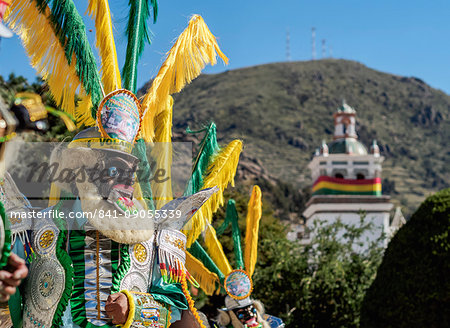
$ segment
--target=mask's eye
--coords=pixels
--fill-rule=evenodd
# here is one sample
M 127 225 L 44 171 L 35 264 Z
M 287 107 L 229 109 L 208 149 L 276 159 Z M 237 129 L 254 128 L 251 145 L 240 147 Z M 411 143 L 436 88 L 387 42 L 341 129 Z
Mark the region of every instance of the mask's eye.
M 255 315 L 257 311 L 256 308 L 252 308 L 252 311 Z
M 108 170 L 108 175 L 111 177 L 116 177 L 119 173 L 116 167 L 110 167 Z
M 239 320 L 240 319 L 244 318 L 244 314 L 243 313 L 239 313 L 238 316 Z

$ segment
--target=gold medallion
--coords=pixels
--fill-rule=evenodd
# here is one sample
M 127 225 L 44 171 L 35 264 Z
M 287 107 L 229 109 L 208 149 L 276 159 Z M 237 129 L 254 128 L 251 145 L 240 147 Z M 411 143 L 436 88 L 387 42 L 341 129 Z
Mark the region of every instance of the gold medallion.
M 138 243 L 140 244 L 136 244 L 133 249 L 134 255 L 134 256 L 138 262 L 143 263 L 147 258 L 147 251 L 145 247 L 142 244 Z
M 53 231 L 51 230 L 47 230 L 40 236 L 39 240 L 39 244 L 43 249 L 47 248 L 51 245 L 53 241 L 55 236 Z

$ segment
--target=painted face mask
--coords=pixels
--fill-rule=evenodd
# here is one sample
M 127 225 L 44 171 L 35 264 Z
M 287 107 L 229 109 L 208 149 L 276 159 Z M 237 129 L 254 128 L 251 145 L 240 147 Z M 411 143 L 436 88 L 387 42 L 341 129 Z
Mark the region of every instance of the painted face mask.
M 105 200 L 110 197 L 112 191 L 116 191 L 120 197 L 127 201 L 131 201 L 134 189 L 133 188 L 135 180 L 135 174 L 139 161 L 135 156 L 121 152 L 110 150 L 97 150 L 101 155 L 101 160 L 99 164 L 101 169 L 97 171 L 99 183 L 98 186 L 99 192 Z
M 247 327 L 257 327 L 260 325 L 257 321 L 257 313 L 256 309 L 253 305 L 249 305 L 247 306 L 242 308 L 234 309 L 233 311 L 236 316 L 242 324 Z

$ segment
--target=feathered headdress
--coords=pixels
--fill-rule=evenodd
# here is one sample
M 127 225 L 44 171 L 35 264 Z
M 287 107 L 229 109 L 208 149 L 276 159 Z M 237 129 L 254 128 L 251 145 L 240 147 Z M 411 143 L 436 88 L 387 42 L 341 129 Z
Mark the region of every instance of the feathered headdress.
M 78 125 L 93 126 L 100 124 L 97 113 L 102 109 L 100 105 L 106 96 L 123 88 L 132 94 L 136 93 L 137 73 L 137 65 L 144 48 L 145 42 L 150 42 L 148 22 L 151 15 L 156 22 L 158 9 L 156 0 L 129 0 L 130 9 L 126 33 L 128 41 L 125 61 L 121 75 L 119 67 L 113 33 L 113 27 L 108 0 L 89 0 L 88 13 L 95 22 L 96 32 L 96 43 L 101 61 L 101 68 L 97 67 L 94 55 L 86 35 L 86 27 L 72 0 L 16 0 L 11 3 L 5 15 L 5 21 L 20 37 L 33 66 L 48 84 L 50 91 L 61 108 L 76 118 Z M 180 36 L 169 52 L 152 85 L 144 97 L 142 104 L 137 101 L 139 109 L 140 133 L 137 138 L 152 141 L 161 137 L 162 131 L 168 131 L 172 123 L 170 119 L 163 120 L 164 128 L 158 120 L 165 111 L 171 112 L 170 95 L 181 90 L 189 82 L 200 74 L 202 68 L 208 63 L 215 64 L 217 54 L 227 63 L 228 60 L 218 47 L 216 40 L 200 16 L 194 15 L 190 20 L 188 27 Z
M 245 299 L 251 294 L 252 288 L 252 283 L 251 278 L 254 272 L 257 258 L 257 252 L 259 225 L 262 213 L 262 208 L 261 191 L 259 187 L 254 185 L 248 206 L 246 222 L 245 247 L 242 253 L 241 234 L 238 222 L 239 218 L 234 200 L 230 199 L 227 204 L 225 221 L 216 231 L 209 223 L 204 234 L 204 243 L 206 246 L 206 250 L 200 245 L 199 241 L 195 241 L 188 250 L 186 267 L 199 283 L 201 288 L 209 295 L 220 291 L 223 286 L 230 297 L 240 300 Z M 224 252 L 218 236 L 224 233 L 231 224 L 231 229 L 236 265 L 236 270 L 233 270 Z M 234 288 L 238 285 L 247 287 L 240 290 Z
M 164 62 L 141 103 L 135 96 L 137 80 L 137 65 L 146 42 L 150 42 L 150 33 L 148 23 L 150 16 L 156 21 L 158 8 L 156 0 L 129 0 L 129 15 L 126 33 L 128 39 L 125 62 L 120 73 L 114 39 L 110 8 L 107 0 L 89 0 L 88 13 L 95 23 L 96 35 L 96 45 L 99 51 L 101 67 L 97 67 L 95 57 L 86 35 L 86 27 L 72 0 L 14 0 L 5 14 L 5 21 L 20 37 L 33 66 L 46 82 L 56 102 L 65 112 L 74 117 L 78 126 L 94 127 L 90 133 L 82 133 L 75 137 L 73 143 L 77 145 L 95 144 L 100 145 L 99 141 L 106 138 L 114 143 L 114 148 L 128 153 L 132 152 L 140 159 L 139 170 L 144 172 L 150 168 L 146 155 L 147 151 L 144 142 L 170 143 L 172 124 L 172 94 L 178 92 L 188 83 L 198 76 L 206 64 L 215 64 L 217 55 L 227 62 L 227 58 L 220 50 L 216 40 L 201 17 L 197 15 L 192 16 L 186 29 L 182 33 L 167 54 Z M 153 198 L 159 208 L 172 198 L 172 191 L 169 183 L 151 186 L 150 181 L 140 181 L 139 189 L 149 208 L 154 208 Z M 171 157 L 168 151 L 160 151 L 153 149 L 158 164 L 170 168 Z M 59 193 L 58 187 L 52 186 L 50 206 L 55 203 Z M 219 167 L 212 174 L 221 174 L 224 169 Z M 221 202 L 220 196 L 214 198 L 214 204 Z M 208 205 L 214 211 L 217 206 Z M 221 193 L 224 188 L 219 185 Z M 205 187 L 214 185 L 209 183 Z
M 96 60 L 86 34 L 86 28 L 73 0 L 14 0 L 8 10 L 4 20 L 20 37 L 33 66 L 47 83 L 50 91 L 59 107 L 75 118 L 78 127 L 89 127 L 76 136 L 68 147 L 81 147 L 113 149 L 139 158 L 139 169 L 145 177 L 150 167 L 145 142 L 171 143 L 173 95 L 199 75 L 206 64 L 215 64 L 217 55 L 227 62 L 227 58 L 219 49 L 216 39 L 200 16 L 194 15 L 167 55 L 158 73 L 141 101 L 135 96 L 137 81 L 137 66 L 146 42 L 150 42 L 148 23 L 150 17 L 156 20 L 158 9 L 156 0 L 129 0 L 129 17 L 126 31 L 127 43 L 125 62 L 120 72 L 114 39 L 110 8 L 107 0 L 89 0 L 88 13 L 95 23 L 96 35 L 96 45 L 99 51 L 101 67 L 97 67 Z M 241 141 L 234 141 L 220 151 L 217 144 L 206 140 L 209 135 L 215 134 L 215 126 L 211 125 L 203 148 L 194 166 L 191 189 L 218 187 L 219 192 L 213 195 L 195 215 L 187 229 L 188 247 L 206 227 L 206 234 L 215 236 L 210 223 L 212 215 L 223 202 L 223 191 L 233 180 L 242 145 Z M 171 184 L 150 185 L 150 181 L 139 181 L 139 189 L 149 209 L 155 209 L 153 199 L 159 208 L 172 198 Z M 171 156 L 167 151 L 158 152 L 153 149 L 157 164 L 170 169 Z M 59 189 L 52 185 L 49 205 L 54 205 L 59 198 Z M 186 295 L 191 309 L 195 315 L 192 300 Z M 182 291 L 188 294 L 185 279 Z M 189 256 L 188 261 L 203 265 Z

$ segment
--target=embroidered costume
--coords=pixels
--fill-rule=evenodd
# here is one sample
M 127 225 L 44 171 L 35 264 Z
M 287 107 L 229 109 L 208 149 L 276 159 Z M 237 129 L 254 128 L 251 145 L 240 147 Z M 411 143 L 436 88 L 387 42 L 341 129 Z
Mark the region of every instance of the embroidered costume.
M 6 265 L 11 249 L 11 239 L 9 225 L 9 221 L 7 218 L 5 208 L 7 200 L 3 186 L 5 182 L 4 175 L 4 157 L 6 145 L 6 142 L 15 136 L 16 122 L 11 114 L 7 109 L 7 108 L 0 96 L 0 217 L 1 215 L 0 224 L 0 270 Z M 2 17 L 3 13 L 0 9 L 0 18 Z
M 172 48 L 148 91 L 140 101 L 136 96 L 137 64 L 148 36 L 147 23 L 152 8 L 154 20 L 157 14 L 157 0 L 134 0 L 129 2 L 130 10 L 127 31 L 128 42 L 122 78 L 118 66 L 109 7 L 107 0 L 90 0 L 88 12 L 95 22 L 97 43 L 102 66 L 100 76 L 93 53 L 86 36 L 86 28 L 72 0 L 17 0 L 12 2 L 5 21 L 20 37 L 33 65 L 43 77 L 59 107 L 75 118 L 78 126 L 88 127 L 75 136 L 68 146 L 61 145 L 53 151 L 49 162 L 57 167 L 57 174 L 71 172 L 66 180 L 54 182 L 51 187 L 49 207 L 41 213 L 53 211 L 62 214 L 35 221 L 28 220 L 27 216 L 15 217 L 11 225 L 17 250 L 30 261 L 30 274 L 21 293 L 9 301 L 14 327 L 78 327 L 87 328 L 112 326 L 112 319 L 106 314 L 105 305 L 110 294 L 121 292 L 127 296 L 129 309 L 124 327 L 167 327 L 183 318 L 187 310 L 199 319 L 188 291 L 187 281 L 197 284 L 185 268 L 186 250 L 211 221 L 212 215 L 223 203 L 223 191 L 233 180 L 242 144 L 237 140 L 221 151 L 214 150 L 214 161 L 202 160 L 209 148 L 200 149 L 184 197 L 172 200 L 171 180 L 160 183 L 150 182 L 148 173 L 152 170 L 148 160 L 149 151 L 154 156 L 158 167 L 164 167 L 170 175 L 170 152 L 158 150 L 158 143 L 171 143 L 173 93 L 177 92 L 198 75 L 207 63 L 215 64 L 217 55 L 227 61 L 202 18 L 195 14 Z M 32 208 L 10 179 L 6 197 L 20 203 L 8 208 L 9 212 L 19 209 L 24 214 Z M 70 222 L 62 219 L 68 213 L 90 213 Z M 118 215 L 113 218 L 104 215 L 113 211 Z M 96 180 L 97 175 L 105 179 Z
M 7 203 L 6 197 L 4 189 L 5 179 L 4 177 L 5 163 L 6 142 L 15 136 L 16 121 L 8 110 L 6 105 L 0 96 L 0 270 L 5 269 L 11 254 L 11 236 L 10 223 L 6 213 L 5 206 Z M 11 326 L 10 316 L 6 308 L 5 304 L 0 304 L 0 326 Z M 0 37 L 10 37 L 10 32 L 1 23 L 3 17 L 4 9 L 6 9 L 6 2 L 0 2 Z

